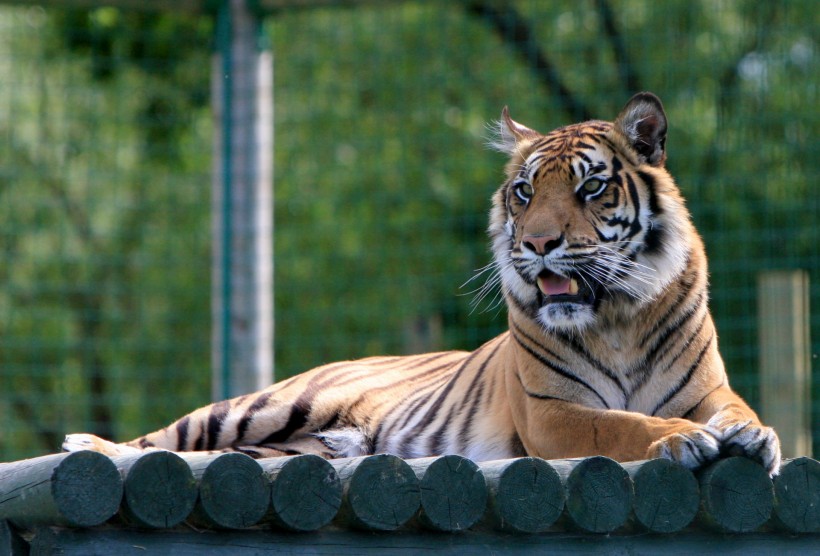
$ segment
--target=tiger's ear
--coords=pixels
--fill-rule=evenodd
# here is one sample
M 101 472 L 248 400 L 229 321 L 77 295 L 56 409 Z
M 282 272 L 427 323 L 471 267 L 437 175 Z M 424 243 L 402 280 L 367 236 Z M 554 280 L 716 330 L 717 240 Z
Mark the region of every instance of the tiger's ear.
M 502 111 L 501 118 L 498 122 L 497 130 L 494 137 L 490 140 L 489 145 L 493 148 L 506 154 L 511 155 L 519 151 L 521 143 L 531 141 L 540 135 L 538 132 L 516 122 L 510 117 L 508 108 L 505 106 Z
M 662 166 L 666 158 L 665 145 L 667 126 L 667 119 L 660 99 L 654 94 L 647 92 L 642 92 L 633 96 L 620 113 L 615 122 L 615 128 L 626 137 L 629 143 L 638 153 L 643 160 L 652 165 L 657 166 Z

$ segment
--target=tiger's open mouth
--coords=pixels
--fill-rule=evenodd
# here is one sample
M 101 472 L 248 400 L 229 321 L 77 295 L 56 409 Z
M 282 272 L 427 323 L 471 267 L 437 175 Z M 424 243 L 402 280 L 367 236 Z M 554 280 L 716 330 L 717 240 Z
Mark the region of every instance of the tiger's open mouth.
M 544 270 L 537 276 L 536 281 L 538 289 L 540 293 L 540 300 L 542 305 L 564 302 L 590 304 L 594 303 L 596 295 L 595 291 L 591 289 L 585 280 L 581 280 L 577 277 L 567 277 L 553 272 L 549 270 Z

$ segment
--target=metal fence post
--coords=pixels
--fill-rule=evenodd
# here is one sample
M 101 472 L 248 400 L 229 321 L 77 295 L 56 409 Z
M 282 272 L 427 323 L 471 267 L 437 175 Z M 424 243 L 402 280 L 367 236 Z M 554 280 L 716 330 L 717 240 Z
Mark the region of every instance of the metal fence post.
M 214 114 L 213 222 L 212 319 L 212 398 L 225 399 L 263 388 L 273 381 L 273 69 L 272 54 L 261 42 L 261 21 L 249 8 L 245 0 L 223 0 L 217 13 L 216 45 L 212 73 L 212 98 Z

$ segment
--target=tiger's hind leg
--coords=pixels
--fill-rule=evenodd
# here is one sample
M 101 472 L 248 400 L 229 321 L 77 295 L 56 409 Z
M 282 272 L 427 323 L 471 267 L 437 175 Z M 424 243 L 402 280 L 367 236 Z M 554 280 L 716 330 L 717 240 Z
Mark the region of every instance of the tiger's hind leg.
M 117 444 L 98 437 L 92 434 L 80 433 L 76 433 L 67 435 L 62 445 L 62 450 L 66 452 L 72 452 L 86 450 L 96 451 L 110 457 L 117 456 L 141 453 L 147 450 L 129 446 L 125 444 Z
M 326 387 L 339 380 L 336 375 L 346 376 L 352 373 L 365 376 L 373 372 L 368 365 L 349 371 L 350 364 L 336 364 L 318 368 L 269 387 L 262 391 L 214 403 L 197 409 L 161 429 L 121 444 L 110 442 L 89 434 L 70 434 L 66 438 L 62 448 L 67 451 L 93 450 L 109 455 L 131 454 L 154 449 L 182 452 L 199 452 L 240 451 L 265 457 L 300 454 L 315 454 L 326 458 L 347 457 L 372 453 L 372 448 L 367 432 L 350 412 L 350 403 L 358 398 L 356 383 L 348 389 Z
M 79 433 L 67 435 L 62 446 L 63 451 L 70 452 L 89 450 L 98 452 L 110 457 L 144 453 L 155 451 L 163 451 L 164 449 L 155 447 L 139 448 L 123 444 L 119 444 L 108 441 L 91 434 Z M 285 450 L 267 446 L 249 445 L 247 446 L 232 446 L 217 450 L 194 452 L 184 452 L 192 454 L 215 454 L 237 452 L 245 454 L 255 459 L 295 455 L 301 451 Z M 319 454 L 325 457 L 330 457 L 323 454 Z

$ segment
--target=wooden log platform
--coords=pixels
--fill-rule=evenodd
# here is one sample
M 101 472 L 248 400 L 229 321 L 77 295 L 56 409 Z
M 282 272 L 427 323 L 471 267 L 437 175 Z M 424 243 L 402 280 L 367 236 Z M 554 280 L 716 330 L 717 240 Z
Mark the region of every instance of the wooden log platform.
M 555 523 L 564 511 L 565 493 L 558 472 L 546 461 L 536 458 L 527 457 L 518 459 L 483 462 L 478 464 L 488 484 L 489 505 L 485 517 L 486 524 L 499 531 L 514 533 L 537 533 L 545 531 Z
M 478 466 L 468 459 L 455 455 L 410 460 L 409 464 L 419 480 L 420 502 L 419 520 L 421 525 L 432 530 L 447 532 L 463 531 L 471 527 L 484 515 L 488 496 L 484 477 Z
M 551 462 L 564 483 L 566 498 L 564 515 L 571 529 L 594 533 L 608 533 L 614 531 L 625 524 L 630 514 L 633 497 L 633 484 L 628 473 L 620 464 L 609 458 L 601 456 L 596 457 L 559 460 Z
M 619 464 L 605 457 L 547 461 L 527 458 L 478 463 L 453 455 L 405 461 L 389 454 L 327 461 L 311 455 L 253 460 L 241 454 L 174 454 L 163 451 L 113 459 L 87 451 L 0 464 L 0 554 L 161 554 L 198 556 L 226 550 L 233 554 L 317 554 L 439 551 L 452 554 L 569 553 L 655 554 L 666 550 L 679 553 L 813 554 L 820 546 L 820 462 L 806 457 L 786 460 L 773 482 L 757 463 L 738 457 L 722 459 L 696 474 L 664 459 Z
M 718 461 L 700 474 L 701 504 L 700 520 L 706 525 L 728 533 L 740 533 L 753 531 L 767 522 L 772 515 L 774 494 L 772 481 L 764 469 L 749 459 L 738 457 L 732 457 Z
M 641 534 L 637 535 L 606 535 L 562 532 L 533 535 L 508 535 L 482 531 L 451 534 L 433 534 L 429 530 L 374 533 L 355 530 L 328 529 L 309 534 L 284 533 L 257 529 L 220 531 L 210 530 L 196 531 L 181 529 L 140 531 L 132 529 L 81 529 L 41 528 L 32 539 L 32 555 L 87 556 L 144 556 L 148 555 L 179 556 L 228 555 L 232 556 L 293 555 L 333 556 L 346 555 L 383 556 L 387 554 L 403 554 L 410 556 L 425 554 L 462 556 L 553 555 L 656 556 L 666 554 L 680 555 L 753 556 L 811 556 L 817 554 L 818 538 L 813 535 L 790 536 L 767 533 L 752 533 L 741 535 L 725 535 L 696 531 L 691 533 L 670 535 Z
M 114 463 L 108 458 L 95 452 L 81 451 L 81 452 L 57 454 L 11 463 L 0 463 L 0 520 L 8 520 L 20 526 L 51 524 L 86 527 L 102 524 L 114 515 L 119 507 L 123 490 L 122 480 Z
M 155 528 L 170 528 L 184 521 L 194 508 L 198 494 L 196 479 L 188 465 L 182 458 L 172 452 L 156 451 L 136 455 L 122 456 L 111 458 L 124 478 L 124 493 L 120 513 L 125 521 L 142 527 Z
M 400 458 L 390 455 L 379 455 L 331 460 L 331 464 L 336 470 L 343 484 L 343 492 L 342 503 L 335 522 L 343 527 L 350 526 L 359 529 L 373 531 L 392 531 L 404 525 L 416 514 L 420 505 L 419 481 L 410 466 Z
M 633 506 L 634 523 L 640 528 L 649 532 L 660 533 L 671 533 L 682 530 L 692 522 L 698 512 L 700 496 L 698 483 L 693 473 L 679 464 L 663 459 L 624 463 L 624 467 L 633 481 L 635 496 Z
M 342 502 L 342 485 L 336 470 L 327 460 L 315 455 L 299 455 L 297 456 L 258 460 L 271 482 L 271 494 L 269 520 L 275 525 L 286 530 L 300 532 L 315 531 L 329 524 L 337 514 Z
M 258 461 L 246 455 L 236 452 L 213 455 L 196 453 L 192 454 L 179 453 L 187 462 L 198 482 L 199 498 L 189 520 L 198 526 L 228 529 L 239 529 L 253 526 L 263 518 L 267 512 L 270 500 L 270 482 Z
M 774 513 L 776 525 L 786 531 L 793 533 L 820 533 L 820 462 L 806 457 L 801 457 L 785 461 L 781 467 L 780 473 L 774 478 Z

